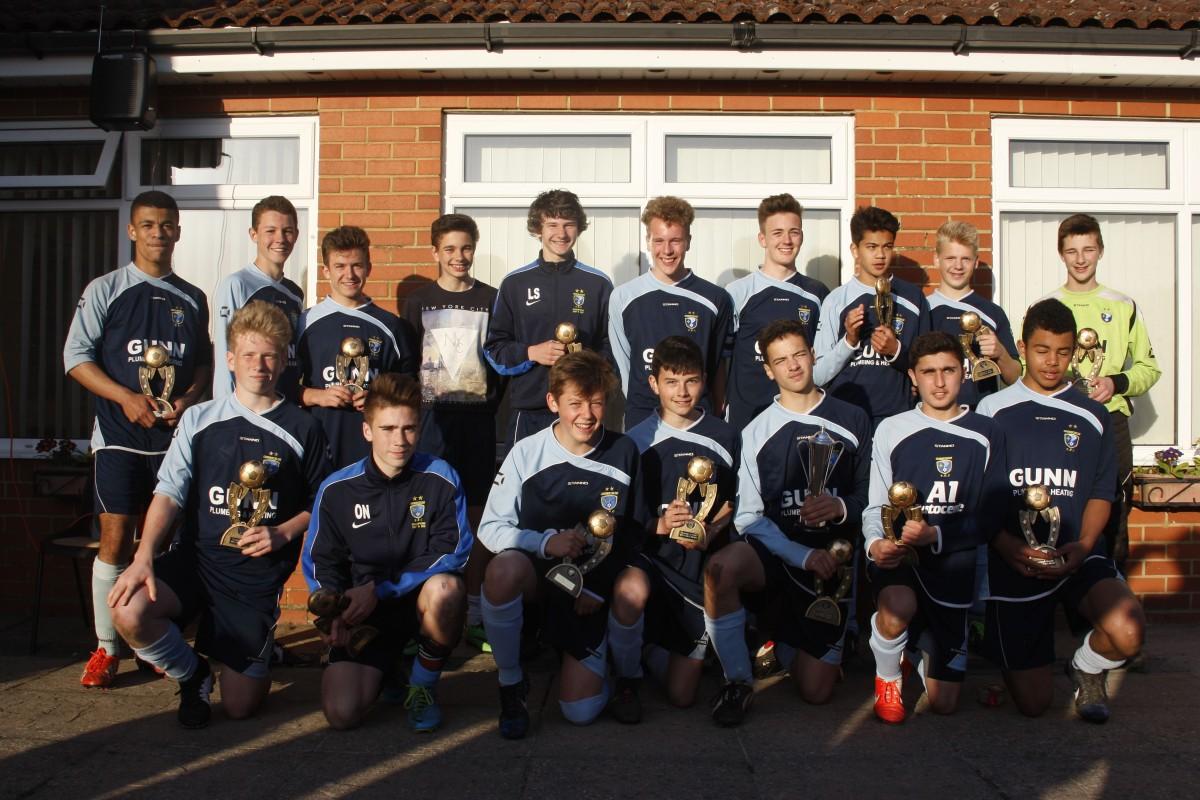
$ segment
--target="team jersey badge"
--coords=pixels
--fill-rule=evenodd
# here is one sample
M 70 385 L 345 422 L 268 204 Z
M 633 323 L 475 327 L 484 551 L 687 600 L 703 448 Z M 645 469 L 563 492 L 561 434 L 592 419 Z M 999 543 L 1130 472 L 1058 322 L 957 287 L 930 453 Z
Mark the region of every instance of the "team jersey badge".
M 1081 439 L 1080 433 L 1077 430 L 1067 429 L 1063 433 L 1063 438 L 1064 444 L 1068 452 L 1074 452 L 1079 446 Z
M 611 512 L 615 510 L 618 504 L 619 494 L 617 490 L 609 488 L 602 492 L 600 498 L 601 507 L 606 511 Z
M 944 477 L 951 474 L 953 467 L 953 456 L 941 456 L 935 458 L 935 464 L 936 470 L 939 475 Z
M 1103 311 L 1100 315 L 1103 322 L 1108 323 L 1112 321 L 1112 316 L 1111 312 L 1107 311 Z
M 698 330 L 699 322 L 699 315 L 695 312 L 686 312 L 683 318 L 685 328 L 689 332 L 695 332 Z
M 383 340 L 377 337 L 368 337 L 368 346 L 371 357 L 378 358 L 381 352 Z
M 273 475 L 279 471 L 282 462 L 282 458 L 277 452 L 269 452 L 263 456 L 261 460 L 268 476 Z
M 409 509 L 409 515 L 412 521 L 412 528 L 423 528 L 427 526 L 424 518 L 426 510 L 426 505 L 423 496 L 415 496 L 410 500 Z
M 807 306 L 801 306 L 798 310 L 798 316 L 800 321 L 805 325 L 809 324 L 811 317 L 811 309 Z
M 183 307 L 172 307 L 170 311 L 171 319 L 175 326 L 180 327 L 185 323 L 185 316 Z
M 581 289 L 573 290 L 572 299 L 573 309 L 578 310 L 578 313 L 582 313 L 586 300 L 586 292 Z
M 892 327 L 895 333 L 898 335 L 902 333 L 905 323 L 905 318 L 897 313 L 892 322 Z

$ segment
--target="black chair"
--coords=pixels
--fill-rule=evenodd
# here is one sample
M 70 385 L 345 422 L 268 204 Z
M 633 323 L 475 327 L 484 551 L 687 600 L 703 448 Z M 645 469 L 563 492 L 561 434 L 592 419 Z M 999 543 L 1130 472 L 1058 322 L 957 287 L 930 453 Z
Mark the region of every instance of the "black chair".
M 38 558 L 35 576 L 32 621 L 29 654 L 33 655 L 37 648 L 44 578 L 45 561 L 48 554 L 70 558 L 84 627 L 90 632 L 94 622 L 89 616 L 89 605 L 80 568 L 80 562 L 91 563 L 98 553 L 100 542 L 91 535 L 95 516 L 90 513 L 81 516 L 64 528 L 42 534 L 37 541 Z

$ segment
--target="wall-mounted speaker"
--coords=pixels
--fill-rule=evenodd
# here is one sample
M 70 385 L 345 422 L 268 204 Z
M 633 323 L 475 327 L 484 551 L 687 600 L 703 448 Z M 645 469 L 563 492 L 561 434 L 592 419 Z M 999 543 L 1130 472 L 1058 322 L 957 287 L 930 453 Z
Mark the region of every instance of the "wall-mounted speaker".
M 133 49 L 97 53 L 94 59 L 91 80 L 90 118 L 95 125 L 106 131 L 149 130 L 155 126 L 157 118 L 156 68 L 153 58 L 144 50 Z

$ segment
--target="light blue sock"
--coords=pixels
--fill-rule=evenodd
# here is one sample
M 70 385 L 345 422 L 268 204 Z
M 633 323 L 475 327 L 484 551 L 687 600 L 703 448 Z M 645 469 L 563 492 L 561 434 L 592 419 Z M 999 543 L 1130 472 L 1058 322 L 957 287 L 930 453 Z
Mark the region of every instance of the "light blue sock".
M 441 670 L 435 671 L 428 668 L 421 663 L 419 659 L 414 659 L 410 675 L 409 684 L 429 688 L 434 687 L 440 678 Z
M 613 668 L 616 676 L 622 678 L 641 678 L 643 673 L 640 661 L 644 624 L 644 613 L 630 626 L 622 625 L 610 611 L 607 623 L 609 644 L 613 659 Z
M 194 673 L 198 664 L 198 657 L 192 647 L 187 644 L 179 628 L 172 623 L 168 627 L 167 633 L 154 643 L 143 648 L 135 648 L 134 652 L 138 657 L 160 669 L 170 678 L 178 682 L 187 681 Z
M 523 622 L 523 598 L 519 597 L 503 605 L 493 606 L 484 594 L 481 598 L 482 617 L 494 659 L 498 668 L 500 685 L 505 686 L 517 684 L 523 679 L 523 673 L 520 663 L 520 639 Z
M 655 644 L 647 644 L 643 652 L 643 663 L 657 682 L 665 686 L 667 681 L 670 659 L 670 653 L 664 648 Z
M 745 641 L 746 610 L 742 608 L 736 611 L 714 619 L 705 614 L 705 626 L 712 644 L 722 665 L 726 679 L 730 681 L 749 684 L 752 680 L 751 660 Z
M 99 647 L 104 648 L 108 656 L 119 656 L 120 640 L 111 619 L 111 611 L 108 605 L 108 595 L 119 577 L 128 565 L 124 564 L 115 565 L 106 563 L 97 558 L 93 561 L 91 588 L 95 631 Z

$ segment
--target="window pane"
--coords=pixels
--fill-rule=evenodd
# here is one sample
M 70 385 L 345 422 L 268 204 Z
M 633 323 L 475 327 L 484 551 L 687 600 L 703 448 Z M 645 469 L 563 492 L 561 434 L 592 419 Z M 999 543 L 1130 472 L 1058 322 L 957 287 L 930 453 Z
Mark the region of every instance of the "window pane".
M 469 182 L 490 183 L 530 183 L 553 182 L 599 183 L 629 183 L 631 142 L 629 135 L 467 135 L 465 139 L 465 180 Z
M 295 137 L 263 137 L 259 138 L 191 139 L 143 139 L 141 146 L 141 184 L 145 186 L 160 185 L 277 185 L 296 184 L 299 179 L 299 139 Z
M 86 283 L 118 266 L 117 211 L 94 211 L 0 212 L 0 254 L 8 268 L 5 290 L 0 296 L 0 332 L 5 364 L 13 390 L 11 407 L 12 435 L 21 438 L 91 438 L 93 411 L 90 398 L 75 381 L 66 377 L 62 370 L 62 349 L 70 322 Z
M 704 183 L 831 184 L 831 138 L 825 137 L 679 136 L 666 136 L 666 180 L 670 183 Z
M 1174 215 L 1095 214 L 1101 225 L 1105 247 L 1097 275 L 1101 283 L 1135 299 L 1149 332 L 1162 376 L 1147 395 L 1134 399 L 1135 411 L 1130 423 L 1134 444 L 1164 446 L 1176 442 L 1175 409 L 1176 364 L 1179 351 L 1176 340 L 1176 228 Z M 1065 269 L 1057 253 L 1057 228 L 1065 214 L 1003 213 L 1001 217 L 1002 270 L 1001 274 L 1002 302 L 1015 329 L 1019 330 L 1026 308 L 1065 282 Z
M 104 145 L 103 141 L 93 140 L 76 142 L 38 142 L 0 143 L 0 176 L 34 176 L 89 175 L 95 173 Z
M 1013 140 L 1011 144 L 1011 183 L 1013 187 L 1109 189 L 1168 189 L 1168 144 L 1164 142 L 1105 142 Z
M 757 212 L 752 209 L 699 209 L 692 227 L 692 242 L 685 262 L 690 268 L 706 279 L 724 286 L 758 268 L 761 264 L 763 251 L 758 242 Z M 804 241 L 797 262 L 800 272 L 823 281 L 831 289 L 840 283 L 839 237 L 840 218 L 837 210 L 805 209 L 803 216 Z
M 1192 221 L 1192 297 L 1193 318 L 1191 322 L 1192 334 L 1191 355 L 1200 353 L 1200 319 L 1196 315 L 1195 310 L 1200 307 L 1200 216 L 1193 216 Z M 1200 377 L 1197 373 L 1198 367 L 1193 360 L 1192 374 L 1191 405 L 1191 430 L 1193 438 L 1200 438 Z

